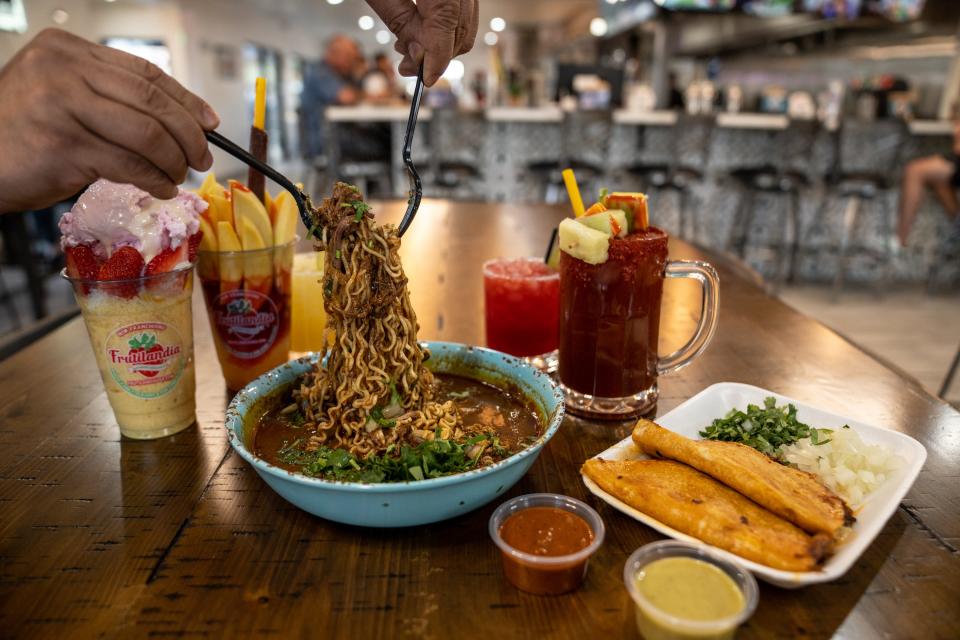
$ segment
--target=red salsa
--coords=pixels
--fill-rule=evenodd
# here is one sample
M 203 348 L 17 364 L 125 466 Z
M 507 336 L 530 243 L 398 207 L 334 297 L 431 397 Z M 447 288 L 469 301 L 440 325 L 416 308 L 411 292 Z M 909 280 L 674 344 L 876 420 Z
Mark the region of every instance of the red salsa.
M 569 511 L 555 507 L 529 507 L 512 515 L 504 521 L 499 530 L 500 535 L 505 543 L 517 550 L 534 556 L 559 557 L 575 554 L 589 546 L 595 537 L 589 524 L 581 517 Z M 578 558 L 568 563 L 541 565 L 532 564 L 507 554 L 503 554 L 504 571 L 509 581 L 523 591 L 536 594 L 557 594 L 569 592 L 579 586 L 585 576 L 588 557 Z
M 611 238 L 609 246 L 609 256 L 606 262 L 594 266 L 561 252 L 561 303 L 559 349 L 559 377 L 564 384 L 575 391 L 599 397 L 614 398 L 629 396 L 651 388 L 655 384 L 660 313 L 664 272 L 667 260 L 667 234 L 658 228 L 649 227 L 622 238 Z

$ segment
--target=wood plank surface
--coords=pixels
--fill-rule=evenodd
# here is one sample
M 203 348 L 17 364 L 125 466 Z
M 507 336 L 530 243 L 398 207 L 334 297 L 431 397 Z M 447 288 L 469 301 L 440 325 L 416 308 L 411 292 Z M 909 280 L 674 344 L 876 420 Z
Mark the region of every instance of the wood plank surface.
M 372 530 L 329 523 L 301 512 L 274 494 L 227 445 L 222 422 L 226 397 L 200 296 L 195 293 L 198 424 L 179 435 L 149 443 L 120 439 L 81 320 L 74 320 L 0 365 L 0 637 L 424 637 L 429 638 L 636 637 L 631 608 L 620 574 L 629 553 L 660 535 L 591 497 L 579 479 L 580 463 L 626 435 L 630 427 L 568 418 L 528 473 L 507 497 L 537 491 L 559 492 L 583 499 L 598 509 L 607 526 L 607 540 L 591 562 L 586 584 L 574 594 L 551 598 L 525 595 L 506 583 L 485 526 L 496 502 L 449 522 L 403 530 Z M 926 445 L 929 456 L 919 480 L 881 534 L 845 577 L 835 582 L 791 592 L 761 584 L 760 606 L 739 637 L 951 638 L 960 634 L 960 415 L 829 330 L 770 297 L 719 258 L 674 241 L 670 256 L 714 260 L 721 274 L 720 330 L 704 356 L 686 369 L 661 379 L 660 415 L 714 382 L 733 381 L 763 386 L 833 411 L 912 435 Z M 490 257 L 542 254 L 547 236 L 564 212 L 550 207 L 426 201 L 401 250 L 424 338 L 484 344 L 480 264 Z M 666 283 L 661 353 L 681 345 L 696 322 L 699 293 L 691 282 Z M 398 221 L 403 202 L 378 207 L 380 219 Z

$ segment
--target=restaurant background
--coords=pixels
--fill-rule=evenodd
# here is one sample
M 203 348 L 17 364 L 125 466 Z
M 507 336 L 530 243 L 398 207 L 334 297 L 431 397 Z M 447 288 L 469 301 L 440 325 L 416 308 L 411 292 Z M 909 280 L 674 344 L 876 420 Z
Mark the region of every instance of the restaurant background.
M 960 87 L 956 39 L 960 9 L 954 2 L 846 2 L 847 11 L 859 6 L 860 17 L 837 16 L 816 2 L 741 2 L 733 12 L 722 2 L 666 2 L 591 0 L 481 1 L 480 30 L 474 50 L 458 59 L 426 98 L 414 154 L 425 176 L 425 195 L 463 200 L 566 203 L 559 170 L 573 165 L 589 198 L 599 187 L 650 191 L 653 222 L 682 237 L 741 259 L 773 292 L 918 378 L 930 391 L 939 392 L 956 347 L 958 259 L 943 242 L 952 229 L 935 200 L 928 196 L 905 247 L 896 246 L 894 234 L 902 169 L 913 157 L 951 153 L 950 115 Z M 54 26 L 149 57 L 218 109 L 223 135 L 243 141 L 252 118 L 254 77 L 268 78 L 269 160 L 321 194 L 335 176 L 348 178 L 381 200 L 405 196 L 406 183 L 400 179 L 398 133 L 406 109 L 375 104 L 335 108 L 327 120 L 329 149 L 307 159 L 301 103 L 305 72 L 320 59 L 331 36 L 343 33 L 357 40 L 366 58 L 382 51 L 396 64 L 391 37 L 365 4 L 356 0 L 191 1 L 9 0 L 0 4 L 0 65 L 43 28 Z M 5 217 L 0 322 L 6 356 L 76 314 L 71 291 L 54 275 L 61 264 L 53 223 L 66 204 L 50 212 Z M 352 159 L 332 146 L 349 147 L 355 131 L 372 120 L 389 130 L 383 157 Z M 214 150 L 216 173 L 221 180 L 245 173 L 236 160 Z M 861 199 L 845 246 L 840 241 L 852 212 L 849 188 Z M 863 173 L 868 184 L 850 187 L 842 179 Z M 791 230 L 786 215 L 794 205 L 797 225 Z M 192 187 L 204 176 L 191 175 Z

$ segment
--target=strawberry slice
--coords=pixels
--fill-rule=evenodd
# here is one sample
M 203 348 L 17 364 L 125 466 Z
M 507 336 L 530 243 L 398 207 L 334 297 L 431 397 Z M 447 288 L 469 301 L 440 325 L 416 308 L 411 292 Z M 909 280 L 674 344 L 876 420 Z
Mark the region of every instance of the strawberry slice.
M 187 242 L 182 242 L 176 249 L 166 248 L 154 257 L 147 265 L 145 271 L 145 276 L 153 276 L 172 271 L 180 264 L 187 262 L 189 250 Z M 170 286 L 170 278 L 154 278 L 146 282 L 147 288 L 154 289 L 163 286 Z M 182 274 L 180 278 L 180 289 L 186 282 L 186 274 Z
M 188 238 L 188 258 L 191 263 L 195 262 L 197 258 L 199 245 L 203 235 L 203 231 L 198 231 Z
M 144 263 L 143 256 L 134 248 L 127 245 L 117 250 L 100 268 L 97 276 L 98 280 L 127 280 L 139 278 L 143 269 Z M 126 282 L 122 283 L 101 285 L 102 289 L 114 295 L 125 298 L 130 298 L 136 295 L 138 291 L 138 282 Z
M 99 262 L 90 247 L 86 245 L 77 245 L 79 246 L 65 248 L 65 262 L 68 275 L 73 278 L 93 280 L 97 278 L 100 266 Z
M 171 271 L 179 264 L 188 262 L 188 248 L 187 243 L 182 242 L 176 249 L 166 248 L 158 254 L 146 265 L 145 276 L 151 276 Z
M 67 275 L 71 278 L 85 280 L 96 280 L 100 267 L 100 262 L 88 245 L 79 245 L 74 247 L 67 247 L 65 250 L 65 263 Z M 84 294 L 90 294 L 90 284 L 79 284 Z

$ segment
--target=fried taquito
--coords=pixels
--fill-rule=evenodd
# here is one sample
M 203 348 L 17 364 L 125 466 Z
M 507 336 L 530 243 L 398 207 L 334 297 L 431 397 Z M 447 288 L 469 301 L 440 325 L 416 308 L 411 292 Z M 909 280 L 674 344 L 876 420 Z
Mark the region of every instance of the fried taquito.
M 707 440 L 692 440 L 664 428 L 649 420 L 640 419 L 634 429 L 631 437 L 641 451 L 653 457 L 666 458 L 684 463 L 710 476 L 811 534 L 823 533 L 836 538 L 842 527 L 853 522 L 852 512 L 843 500 L 826 487 L 812 474 L 781 464 L 751 447 L 738 443 Z
M 666 460 L 607 461 L 600 459 L 589 459 L 583 466 L 582 471 L 605 491 L 623 502 L 681 532 L 742 557 L 776 569 L 801 572 L 815 570 L 831 549 L 831 538 L 823 534 L 810 535 L 710 477 L 684 464 Z

